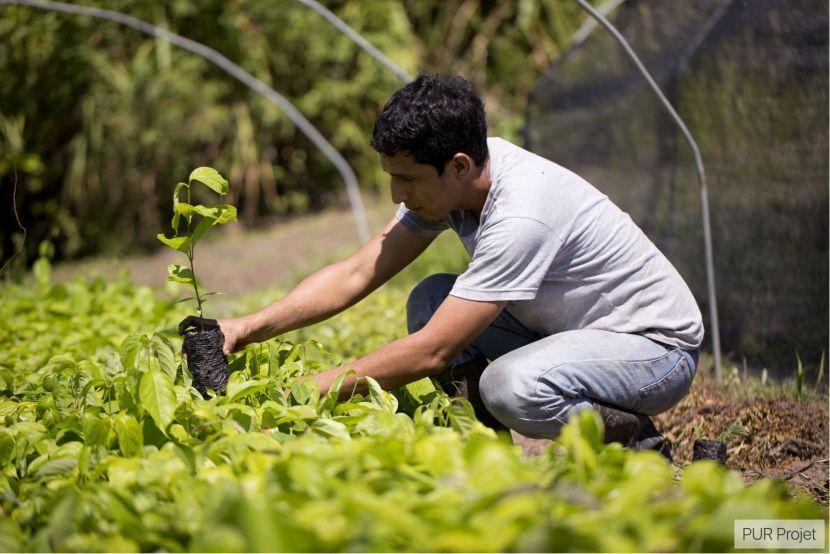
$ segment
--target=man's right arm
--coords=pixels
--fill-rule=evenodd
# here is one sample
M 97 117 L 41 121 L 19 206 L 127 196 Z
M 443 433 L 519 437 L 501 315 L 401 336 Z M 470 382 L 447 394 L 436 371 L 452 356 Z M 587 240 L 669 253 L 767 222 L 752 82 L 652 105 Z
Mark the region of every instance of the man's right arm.
M 241 349 L 245 344 L 264 341 L 280 334 L 324 320 L 355 304 L 391 278 L 417 258 L 430 244 L 434 238 L 419 236 L 405 227 L 394 217 L 383 230 L 347 259 L 322 268 L 299 283 L 288 295 L 259 311 L 249 315 L 218 322 L 226 338 L 225 345 L 226 353 Z

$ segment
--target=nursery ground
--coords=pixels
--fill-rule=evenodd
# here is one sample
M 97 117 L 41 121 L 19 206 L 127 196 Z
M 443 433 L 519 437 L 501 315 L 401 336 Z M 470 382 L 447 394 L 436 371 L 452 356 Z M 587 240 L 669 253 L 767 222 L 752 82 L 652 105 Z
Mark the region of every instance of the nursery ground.
M 674 408 L 656 418 L 656 424 L 672 442 L 677 469 L 691 462 L 693 440 L 701 438 L 726 440 L 728 444 L 728 468 L 738 470 L 747 482 L 763 477 L 776 477 L 807 493 L 824 505 L 828 504 L 828 401 L 826 386 L 815 387 L 815 375 L 808 374 L 801 395 L 797 391 L 794 378 L 787 382 L 762 381 L 758 376 L 727 367 L 727 377 L 719 384 L 712 375 L 711 358 L 704 356 L 690 394 Z M 289 287 L 314 268 L 347 255 L 357 244 L 350 212 L 334 210 L 311 216 L 305 216 L 254 231 L 233 231 L 200 245 L 197 272 L 210 289 L 223 291 L 222 311 L 239 312 L 237 298 L 259 290 Z M 166 264 L 173 262 L 171 254 L 160 250 L 156 255 L 117 260 L 100 259 L 59 266 L 54 273 L 57 280 L 68 279 L 78 275 L 98 275 L 126 269 L 135 283 L 157 286 L 164 285 Z M 369 201 L 368 212 L 372 228 L 378 230 L 391 216 L 395 208 L 387 201 Z M 514 434 L 514 441 L 521 444 L 528 455 L 539 452 L 547 442 L 529 440 Z M 405 282 L 399 288 L 400 302 L 406 299 Z M 402 322 L 396 322 L 397 327 L 388 331 L 393 334 L 402 330 Z M 374 336 L 366 344 L 377 342 L 381 337 Z M 450 269 L 459 266 L 455 258 Z M 402 318 L 402 309 L 394 315 Z

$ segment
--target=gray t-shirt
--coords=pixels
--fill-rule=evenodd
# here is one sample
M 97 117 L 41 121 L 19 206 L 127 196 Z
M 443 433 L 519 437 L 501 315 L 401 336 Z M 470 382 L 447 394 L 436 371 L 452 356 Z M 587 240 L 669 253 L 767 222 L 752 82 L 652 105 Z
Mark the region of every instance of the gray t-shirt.
M 408 228 L 421 236 L 436 236 L 446 228 L 454 229 L 472 258 L 466 272 L 459 276 L 450 294 L 460 298 L 481 301 L 509 300 L 507 309 L 527 327 L 545 336 L 568 330 L 591 329 L 637 334 L 686 349 L 698 349 L 703 339 L 702 315 L 690 290 L 675 268 L 628 216 L 588 182 L 560 166 L 499 138 L 488 138 L 491 186 L 479 220 L 471 210 L 454 211 L 443 220 L 429 220 L 400 206 L 396 216 Z

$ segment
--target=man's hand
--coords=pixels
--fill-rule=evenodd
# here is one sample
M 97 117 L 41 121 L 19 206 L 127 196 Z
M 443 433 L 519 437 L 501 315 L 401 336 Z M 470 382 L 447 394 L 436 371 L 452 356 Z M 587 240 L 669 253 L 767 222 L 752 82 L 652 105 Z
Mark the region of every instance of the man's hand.
M 355 374 L 347 377 L 341 389 L 341 395 L 354 389 L 360 393 L 365 393 L 365 381 L 359 378 L 369 376 L 376 380 L 384 390 L 390 390 L 426 376 L 435 375 L 444 369 L 493 322 L 506 305 L 507 301 L 475 301 L 448 296 L 424 328 L 417 332 L 388 344 L 362 358 L 346 365 L 309 376 L 320 384 L 321 394 L 325 394 L 336 378 L 345 371 L 355 370 Z
M 252 341 L 250 331 L 246 323 L 244 318 L 220 319 L 221 320 L 203 318 L 191 315 L 187 317 L 179 323 L 178 329 L 179 335 L 184 335 L 186 331 L 190 328 L 200 329 L 207 328 L 219 327 L 224 337 L 223 352 L 226 356 L 233 352 L 241 350 Z

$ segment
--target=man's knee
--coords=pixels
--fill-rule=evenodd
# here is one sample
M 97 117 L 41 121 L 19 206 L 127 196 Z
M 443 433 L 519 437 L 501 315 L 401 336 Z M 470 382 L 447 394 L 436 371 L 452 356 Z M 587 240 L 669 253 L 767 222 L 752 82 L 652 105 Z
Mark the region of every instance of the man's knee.
M 577 397 L 556 387 L 547 387 L 543 398 L 537 391 L 535 374 L 522 365 L 519 360 L 514 360 L 508 355 L 500 358 L 491 363 L 483 373 L 479 385 L 482 401 L 490 413 L 504 425 L 528 437 L 553 439 L 557 437 L 562 428 L 567 422 L 569 414 L 574 410 L 582 409 L 590 406 L 586 399 Z
M 420 282 L 410 293 L 406 306 L 408 332 L 413 333 L 424 327 L 437 309 L 449 294 L 458 275 L 444 273 L 440 273 L 429 276 Z

